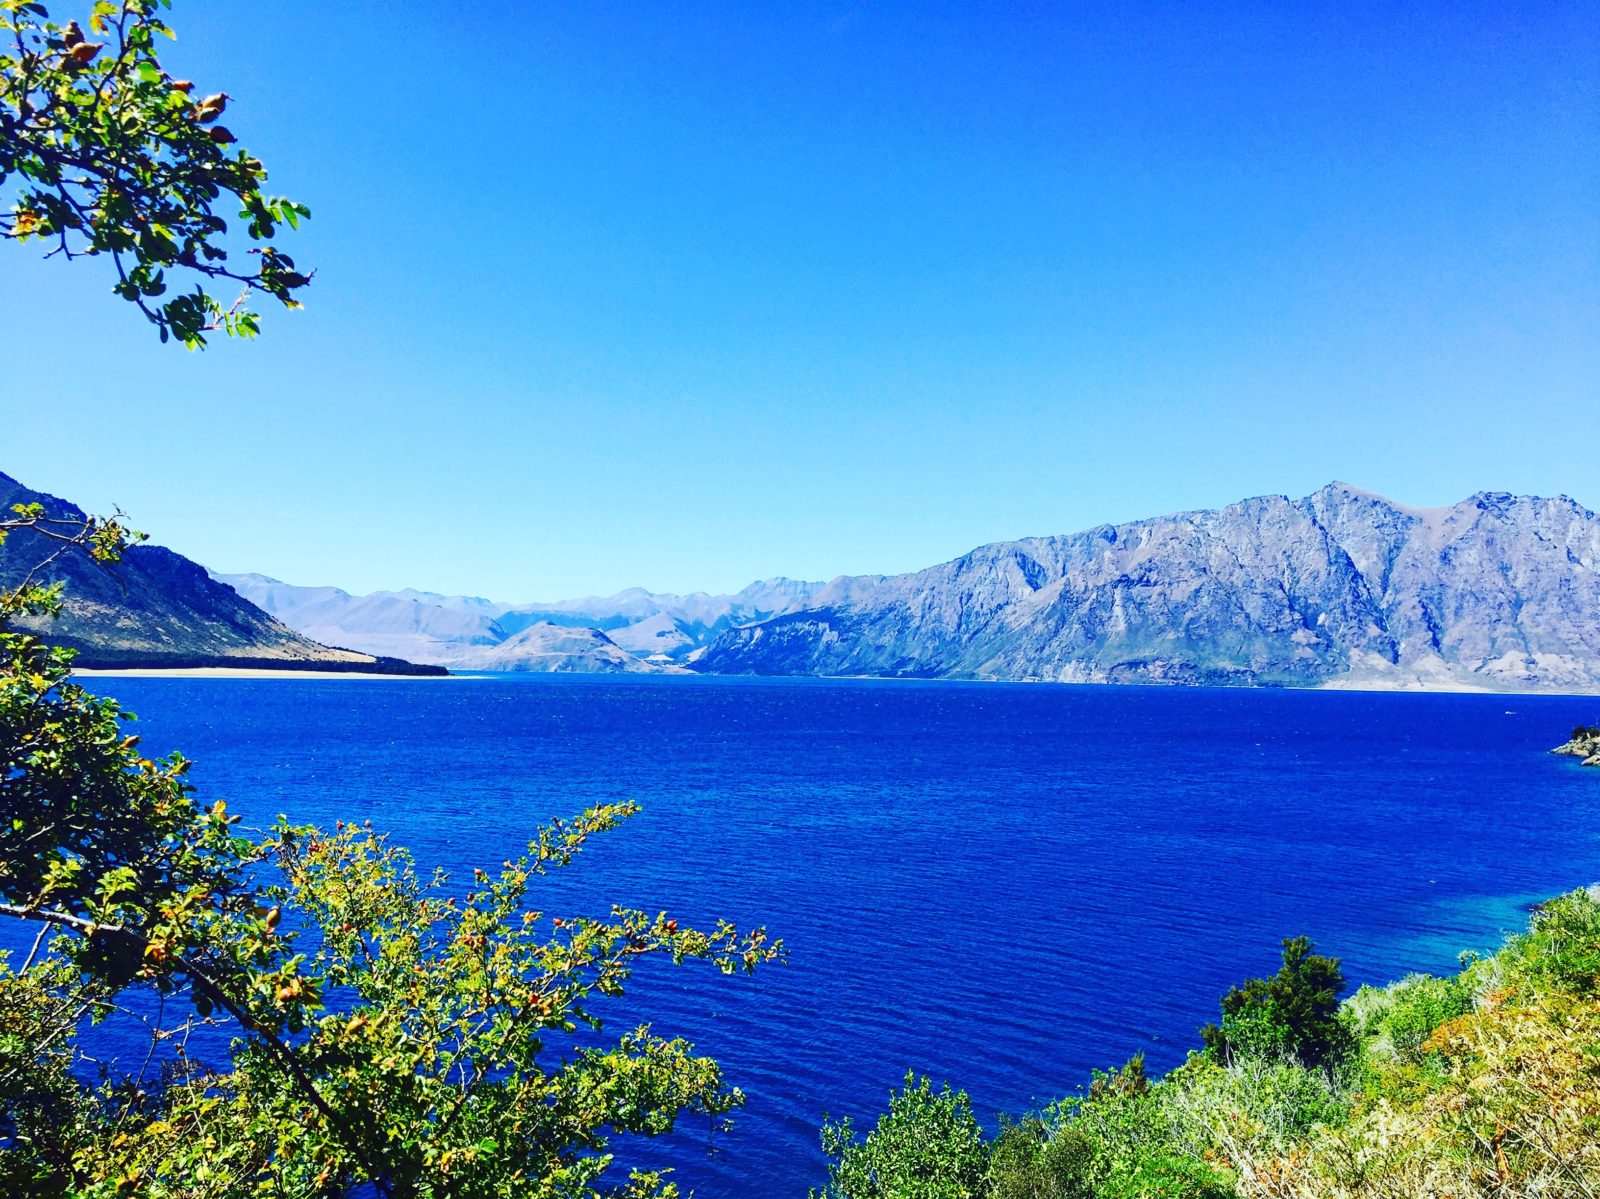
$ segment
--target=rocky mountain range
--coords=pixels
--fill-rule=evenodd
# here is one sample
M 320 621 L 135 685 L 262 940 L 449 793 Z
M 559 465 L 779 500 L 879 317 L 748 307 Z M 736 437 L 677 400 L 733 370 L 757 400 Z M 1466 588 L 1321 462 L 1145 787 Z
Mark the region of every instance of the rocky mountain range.
M 357 596 L 333 587 L 301 587 L 256 574 L 217 574 L 215 579 L 307 636 L 377 654 L 388 654 L 462 669 L 497 670 L 633 671 L 678 666 L 726 630 L 793 611 L 824 585 L 779 578 L 755 583 L 734 595 L 660 594 L 634 588 L 615 595 L 544 603 L 509 604 L 476 597 L 443 595 L 409 589 Z M 558 635 L 563 630 L 599 633 L 587 641 Z
M 64 583 L 64 609 L 58 620 L 24 620 L 17 623 L 44 634 L 53 643 L 78 651 L 77 665 L 88 668 L 233 666 L 389 673 L 444 673 L 434 668 L 321 644 L 284 625 L 214 580 L 198 564 L 164 547 L 139 545 L 130 548 L 115 567 L 97 565 L 81 549 L 60 553 L 36 575 L 37 581 Z M 57 546 L 31 530 L 21 529 L 0 545 L 0 587 L 13 587 L 42 564 Z M 40 503 L 49 518 L 82 521 L 85 513 L 65 500 L 27 488 L 8 475 L 0 474 L 0 511 L 9 513 L 14 505 Z
M 776 578 L 730 596 L 654 594 L 637 589 L 609 597 L 524 605 L 411 591 L 352 596 L 336 589 L 296 587 L 254 575 L 218 577 L 307 637 L 467 669 L 639 670 L 685 668 L 712 673 L 1295 686 L 1600 690 L 1600 519 L 1576 501 L 1484 492 L 1447 508 L 1415 509 L 1337 482 L 1301 500 L 1277 496 L 1058 536 L 992 543 L 937 567 L 898 576 L 847 576 L 823 585 Z
M 1301 499 L 1276 496 L 1057 536 L 991 543 L 945 564 L 898 576 L 843 576 L 825 584 L 779 578 L 753 584 L 734 595 L 656 594 L 638 588 L 607 597 L 522 604 L 409 590 L 355 596 L 333 587 L 299 587 L 258 575 L 214 575 L 170 549 L 138 545 L 111 571 L 75 552 L 55 559 L 45 577 L 66 583 L 66 611 L 48 630 L 52 640 L 78 650 L 83 666 L 290 666 L 406 673 L 427 667 L 486 671 L 681 672 L 1103 682 L 1600 691 L 1600 518 L 1575 500 L 1482 492 L 1449 508 L 1412 508 L 1339 482 Z M 0 586 L 14 584 L 49 553 L 43 539 L 24 530 L 0 547 Z M 79 508 L 0 474 L 0 510 L 36 501 L 55 517 L 82 519 Z
M 805 608 L 723 633 L 693 665 L 707 672 L 1158 683 L 1575 689 L 1600 689 L 1600 520 L 1576 501 L 1482 492 L 1452 507 L 1419 510 L 1337 482 L 1299 501 L 1278 496 L 1054 537 L 994 543 L 943 565 L 901 576 L 839 578 L 811 596 Z

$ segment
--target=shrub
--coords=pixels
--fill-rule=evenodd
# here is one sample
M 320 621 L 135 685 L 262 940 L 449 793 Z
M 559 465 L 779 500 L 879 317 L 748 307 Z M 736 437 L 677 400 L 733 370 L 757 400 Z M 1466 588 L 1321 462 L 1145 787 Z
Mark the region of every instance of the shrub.
M 1112 1174 L 1126 1174 L 1133 1164 L 1163 1152 L 1169 1137 L 1168 1119 L 1159 1095 L 1144 1075 L 1142 1054 L 1132 1059 L 1120 1069 L 1109 1073 L 1096 1071 L 1087 1095 L 1063 1103 L 1060 1115 L 1085 1136 L 1093 1148 L 1096 1180 Z
M 1549 901 L 1534 914 L 1528 934 L 1513 940 L 1499 956 L 1512 981 L 1521 978 L 1533 984 L 1592 994 L 1600 987 L 1600 904 L 1588 891 L 1579 890 Z
M 1324 1071 L 1307 1069 L 1281 1058 L 1236 1058 L 1226 1067 L 1207 1055 L 1197 1054 L 1156 1087 L 1166 1113 L 1170 1142 L 1196 1159 L 1248 1162 L 1286 1150 L 1318 1125 L 1342 1121 L 1346 1109 Z
M 988 1178 L 990 1199 L 1095 1199 L 1092 1180 L 1093 1146 L 1082 1131 L 1069 1125 L 1053 1130 L 1046 1121 L 1032 1117 L 1021 1122 L 1004 1126 L 992 1146 Z
M 1304 937 L 1283 942 L 1283 966 L 1273 978 L 1251 980 L 1224 996 L 1222 1025 L 1205 1030 L 1207 1046 L 1159 1081 L 1146 1076 L 1142 1056 L 1111 1072 L 1096 1072 L 1088 1089 L 1045 1114 L 1004 1128 L 989 1152 L 984 1199 L 1412 1199 L 1423 1196 L 1485 1199 L 1596 1199 L 1600 1187 L 1600 896 L 1583 890 L 1552 901 L 1535 914 L 1530 930 L 1489 959 L 1463 954 L 1463 972 L 1454 979 L 1415 975 L 1384 989 L 1364 987 L 1340 1008 L 1336 996 L 1344 984 L 1336 960 L 1315 955 Z M 828 1199 L 919 1199 L 974 1194 L 951 1186 L 959 1171 L 948 1166 L 937 1172 L 880 1169 L 871 1188 L 831 1190 Z M 926 1140 L 929 1155 L 950 1140 L 947 1119 Z M 939 1101 L 924 1082 L 915 1096 L 922 1107 Z M 890 1159 L 916 1156 L 903 1145 Z M 980 1149 L 965 1141 L 971 1163 Z
M 1086 1142 L 1092 1155 L 1090 1173 L 1095 1199 L 1217 1199 L 1234 1194 L 1227 1174 L 1201 1157 L 1201 1148 L 1210 1138 L 1189 1136 L 1181 1070 L 1160 1083 L 1151 1083 L 1144 1074 L 1142 1055 L 1113 1073 L 1097 1073 L 1086 1096 L 1063 1105 L 1060 1112 L 1067 1121 L 1059 1135 L 1075 1134 Z M 1205 1061 L 1206 1068 L 1219 1069 L 1213 1062 Z
M 1473 1009 L 1473 988 L 1465 978 L 1414 974 L 1386 988 L 1363 987 L 1345 1004 L 1342 1013 L 1345 1024 L 1370 1058 L 1390 1059 L 1407 1064 L 1421 1064 L 1425 1057 L 1422 1045 L 1438 1026 Z
M 1095 1192 L 1096 1199 L 1236 1199 L 1236 1192 L 1224 1176 L 1205 1163 L 1171 1153 L 1140 1159 L 1127 1171 L 1108 1178 Z
M 1404 1196 L 1451 1195 L 1461 1199 L 1502 1199 L 1525 1196 L 1543 1199 L 1586 1199 L 1600 1193 L 1600 1018 L 1594 995 L 1600 950 L 1600 904 L 1583 891 L 1554 900 L 1535 915 L 1529 933 L 1512 939 L 1496 956 L 1471 963 L 1458 979 L 1412 978 L 1385 991 L 1362 990 L 1352 1003 L 1346 1019 L 1357 1034 L 1367 1036 L 1365 1091 L 1347 1122 L 1322 1128 L 1254 1174 L 1255 1183 L 1240 1193 L 1270 1199 L 1394 1199 Z M 1431 1023 L 1435 1026 L 1414 1046 L 1416 1031 Z M 1465 1010 L 1434 1022 L 1454 1007 Z
M 1271 979 L 1252 979 L 1232 989 L 1221 999 L 1222 1023 L 1201 1029 L 1206 1048 L 1225 1063 L 1236 1056 L 1292 1056 L 1308 1067 L 1323 1067 L 1331 1071 L 1351 1049 L 1350 1035 L 1339 1019 L 1338 996 L 1345 986 L 1338 959 L 1315 954 L 1311 940 L 1303 936 L 1283 940 L 1281 968 Z
M 1460 979 L 1413 976 L 1394 988 L 1394 1002 L 1383 1023 L 1383 1029 L 1394 1054 L 1401 1062 L 1420 1063 L 1425 1055 L 1424 1045 L 1435 1030 L 1448 1021 L 1472 1010 L 1473 998 L 1470 988 Z
M 825 1121 L 821 1141 L 829 1160 L 829 1181 L 823 1192 L 811 1191 L 812 1199 L 978 1199 L 983 1195 L 989 1154 L 965 1092 L 952 1092 L 947 1085 L 935 1092 L 930 1081 L 908 1072 L 903 1090 L 891 1097 L 889 1109 L 865 1138 L 858 1140 L 851 1120 Z

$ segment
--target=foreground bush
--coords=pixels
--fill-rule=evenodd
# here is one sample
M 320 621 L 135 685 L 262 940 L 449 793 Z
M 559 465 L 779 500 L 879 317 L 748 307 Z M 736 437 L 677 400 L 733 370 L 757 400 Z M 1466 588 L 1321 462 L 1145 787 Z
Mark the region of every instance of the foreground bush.
M 907 1076 L 903 1090 L 892 1097 L 888 1111 L 859 1143 L 849 1119 L 826 1123 L 822 1133 L 824 1149 L 832 1159 L 829 1184 L 823 1192 L 812 1192 L 813 1199 L 973 1199 L 980 1191 L 988 1156 L 979 1126 L 966 1095 L 945 1088 L 936 1093 L 928 1080 Z
M 72 682 L 71 657 L 24 630 L 61 611 L 61 589 L 45 585 L 52 553 L 87 553 L 111 567 L 133 535 L 117 521 L 54 517 L 32 504 L 0 514 L 0 538 L 31 537 L 39 566 L 0 592 L 0 915 L 34 934 L 26 952 L 0 956 L 0 1194 L 11 1196 L 326 1199 L 336 1196 L 585 1199 L 675 1195 L 657 1172 L 618 1166 L 612 1142 L 667 1134 L 686 1113 L 718 1122 L 742 1100 L 711 1060 L 644 1027 L 608 1039 L 600 1035 L 599 1004 L 618 995 L 641 959 L 704 960 L 731 974 L 778 956 L 762 930 L 690 929 L 660 915 L 614 907 L 605 917 L 552 918 L 532 904 L 539 876 L 570 863 L 588 839 L 632 815 L 632 805 L 606 805 L 540 829 L 523 857 L 477 873 L 465 895 L 415 871 L 407 853 L 366 828 L 242 830 L 222 801 L 199 802 L 180 756 L 146 757 L 119 707 Z M 267 170 L 220 121 L 231 98 L 169 75 L 157 54 L 169 0 L 82 0 L 64 21 L 42 0 L 0 0 L 0 241 L 37 244 L 47 257 L 99 259 L 114 269 L 114 290 L 169 340 L 200 349 L 212 333 L 251 338 L 260 330 L 251 297 L 297 308 L 311 277 L 274 243 L 310 215 L 303 205 L 263 192 Z M 85 1026 L 105 1019 L 139 1022 L 148 1041 L 137 1061 L 95 1062 L 83 1049 Z
M 102 1199 L 131 1195 L 193 1199 L 330 1199 L 334 1196 L 585 1199 L 676 1195 L 657 1171 L 621 1168 L 610 1149 L 615 1139 L 667 1135 L 686 1114 L 719 1124 L 743 1100 L 712 1060 L 645 1027 L 603 1038 L 599 1014 L 642 960 L 705 961 L 728 973 L 756 968 L 781 952 L 762 930 L 692 929 L 662 915 L 615 907 L 604 917 L 553 918 L 533 903 L 540 876 L 571 863 L 588 841 L 632 815 L 633 805 L 604 805 L 539 830 L 524 856 L 475 873 L 465 892 L 417 871 L 407 853 L 367 827 L 274 828 L 247 836 L 221 800 L 203 805 L 188 784 L 184 759 L 145 757 L 116 703 L 90 695 L 70 679 L 70 655 L 9 624 L 58 610 L 60 590 L 30 582 L 0 593 L 0 917 L 34 934 L 26 954 L 0 956 L 0 1195 Z M 128 534 L 115 523 L 55 521 L 25 507 L 0 520 L 0 536 L 35 536 L 114 565 Z M 141 1032 L 145 1045 L 127 1061 L 96 1062 L 84 1049 L 86 1025 L 109 1019 Z

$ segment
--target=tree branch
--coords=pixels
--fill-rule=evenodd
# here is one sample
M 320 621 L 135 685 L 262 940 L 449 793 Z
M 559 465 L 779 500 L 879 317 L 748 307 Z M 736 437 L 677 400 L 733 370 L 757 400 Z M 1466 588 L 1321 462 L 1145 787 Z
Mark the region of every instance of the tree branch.
M 348 1136 L 347 1123 L 322 1095 L 291 1049 L 263 1024 L 244 1006 L 233 999 L 218 980 L 186 955 L 176 954 L 171 959 L 182 974 L 187 975 L 197 990 L 236 1019 L 243 1028 L 259 1037 L 280 1066 L 368 1175 L 368 1180 L 384 1194 L 390 1193 L 388 1185 L 360 1142 Z M 64 928 L 90 939 L 101 936 L 126 940 L 142 951 L 152 943 L 138 931 L 121 925 L 103 924 L 52 909 L 0 903 L 0 915 Z

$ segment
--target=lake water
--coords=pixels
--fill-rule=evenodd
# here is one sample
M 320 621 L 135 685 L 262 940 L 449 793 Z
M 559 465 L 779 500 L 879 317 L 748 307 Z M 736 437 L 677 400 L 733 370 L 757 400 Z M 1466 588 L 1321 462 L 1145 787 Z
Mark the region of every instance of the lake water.
M 1092 1067 L 1117 1064 L 1141 1049 L 1156 1070 L 1178 1062 L 1230 983 L 1275 969 L 1279 938 L 1303 932 L 1343 960 L 1352 984 L 1453 967 L 1460 949 L 1489 947 L 1525 919 L 1523 904 L 1600 878 L 1600 772 L 1544 753 L 1578 723 L 1600 722 L 1600 699 L 795 680 L 514 677 L 414 681 L 99 679 L 93 685 L 139 712 L 148 749 L 183 748 L 205 797 L 223 797 L 250 822 L 372 820 L 432 867 L 492 866 L 517 852 L 539 822 L 603 800 L 638 799 L 645 811 L 543 887 L 544 910 L 604 913 L 612 900 L 692 919 L 766 923 L 790 945 L 790 965 L 741 980 L 694 968 L 646 971 L 607 1027 L 620 1032 L 640 1017 L 716 1056 L 750 1101 L 712 1155 L 699 1123 L 648 1151 L 704 1199 L 801 1196 L 823 1176 L 817 1132 L 825 1111 L 870 1122 L 909 1068 L 967 1089 L 981 1118 L 1026 1111 L 1081 1087 Z

